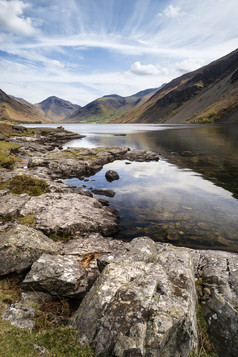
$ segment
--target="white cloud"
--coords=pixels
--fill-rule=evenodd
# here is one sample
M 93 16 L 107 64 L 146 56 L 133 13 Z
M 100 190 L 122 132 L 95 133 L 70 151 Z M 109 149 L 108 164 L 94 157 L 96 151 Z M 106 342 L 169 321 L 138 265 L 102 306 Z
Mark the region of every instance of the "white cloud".
M 131 72 L 137 75 L 156 75 L 160 73 L 157 67 L 151 64 L 146 65 L 142 65 L 139 61 L 135 62 L 131 65 Z
M 177 62 L 176 65 L 176 67 L 179 72 L 184 73 L 192 71 L 197 69 L 203 66 L 204 64 L 204 60 L 200 59 L 189 58 L 181 62 Z
M 175 6 L 172 4 L 171 4 L 167 6 L 163 12 L 164 15 L 170 18 L 177 18 L 184 15 L 183 11 L 182 13 L 180 7 Z
M 3 31 L 7 31 L 15 34 L 32 35 L 36 32 L 29 17 L 25 18 L 23 14 L 24 9 L 30 5 L 19 0 L 12 0 L 8 1 L 4 0 L 0 0 L 0 29 Z

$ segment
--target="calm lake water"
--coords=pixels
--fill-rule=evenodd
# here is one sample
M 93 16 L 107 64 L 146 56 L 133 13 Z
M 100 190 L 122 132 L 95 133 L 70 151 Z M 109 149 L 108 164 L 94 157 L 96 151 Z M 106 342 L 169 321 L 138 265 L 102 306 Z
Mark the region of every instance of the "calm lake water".
M 68 142 L 65 146 L 90 147 L 117 145 L 140 149 L 152 150 L 161 153 L 160 161 L 143 163 L 118 161 L 105 165 L 103 169 L 92 177 L 81 180 L 75 178 L 64 181 L 69 184 L 83 187 L 90 190 L 94 188 L 111 189 L 116 193 L 113 198 L 99 197 L 108 199 L 110 206 L 117 209 L 121 218 L 119 238 L 128 239 L 143 235 L 148 235 L 156 241 L 168 242 L 181 246 L 227 250 L 238 252 L 238 126 L 215 126 L 119 124 L 69 124 L 63 125 L 66 129 L 87 135 L 84 139 Z M 105 178 L 105 172 L 110 169 L 115 170 L 119 173 L 120 179 L 109 183 Z

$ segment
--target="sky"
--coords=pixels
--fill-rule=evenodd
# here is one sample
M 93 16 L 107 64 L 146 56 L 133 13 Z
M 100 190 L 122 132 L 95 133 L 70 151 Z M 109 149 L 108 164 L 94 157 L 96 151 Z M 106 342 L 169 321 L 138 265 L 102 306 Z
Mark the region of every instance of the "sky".
M 38 103 L 50 96 L 56 96 L 83 106 L 95 99 L 110 94 L 128 96 L 149 88 L 156 88 L 187 72 L 194 70 L 235 50 L 238 46 L 238 0 L 74 0 L 0 0 L 0 88 L 9 94 L 23 98 L 32 103 Z

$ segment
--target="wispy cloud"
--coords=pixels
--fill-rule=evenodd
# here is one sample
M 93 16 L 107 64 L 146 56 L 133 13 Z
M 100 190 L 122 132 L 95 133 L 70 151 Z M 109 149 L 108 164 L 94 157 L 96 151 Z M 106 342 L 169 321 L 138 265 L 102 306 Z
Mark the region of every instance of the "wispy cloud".
M 99 96 L 112 93 L 123 95 L 129 95 L 144 89 L 158 86 L 185 72 L 193 70 L 236 49 L 238 41 L 238 23 L 234 13 L 238 12 L 238 4 L 236 0 L 201 0 L 197 2 L 186 0 L 159 1 L 155 0 L 92 0 L 88 1 L 80 0 L 52 0 L 47 2 L 43 0 L 0 0 L 1 81 L 0 87 L 13 95 L 22 96 L 31 101 L 39 101 L 50 95 L 56 95 L 83 105 Z

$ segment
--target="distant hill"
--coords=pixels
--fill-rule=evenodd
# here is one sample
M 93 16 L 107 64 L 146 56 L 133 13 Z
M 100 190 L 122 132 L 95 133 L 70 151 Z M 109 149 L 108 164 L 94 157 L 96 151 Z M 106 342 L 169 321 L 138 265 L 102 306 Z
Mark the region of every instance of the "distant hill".
M 33 105 L 23 100 L 19 100 L 14 97 L 8 95 L 0 89 L 0 122 L 9 123 L 51 123 L 50 119 L 45 117 L 45 115 L 36 110 Z
M 152 96 L 158 89 L 152 88 L 154 89 L 148 89 L 137 93 L 131 96 L 125 97 L 120 96 L 115 94 L 107 95 L 97 99 L 83 107 L 78 109 L 77 111 L 73 113 L 67 118 L 61 121 L 64 123 L 104 123 L 109 122 L 113 119 L 120 116 L 138 106 L 142 104 Z
M 238 123 L 238 49 L 231 53 L 199 69 L 181 76 L 173 80 L 158 91 L 146 102 L 131 111 L 111 121 L 117 123 L 173 123 L 209 123 L 213 122 L 222 123 Z
M 43 111 L 44 114 L 54 122 L 58 122 L 67 117 L 81 107 L 77 104 L 73 104 L 70 102 L 54 96 L 51 96 L 41 102 L 34 105 L 36 109 Z

